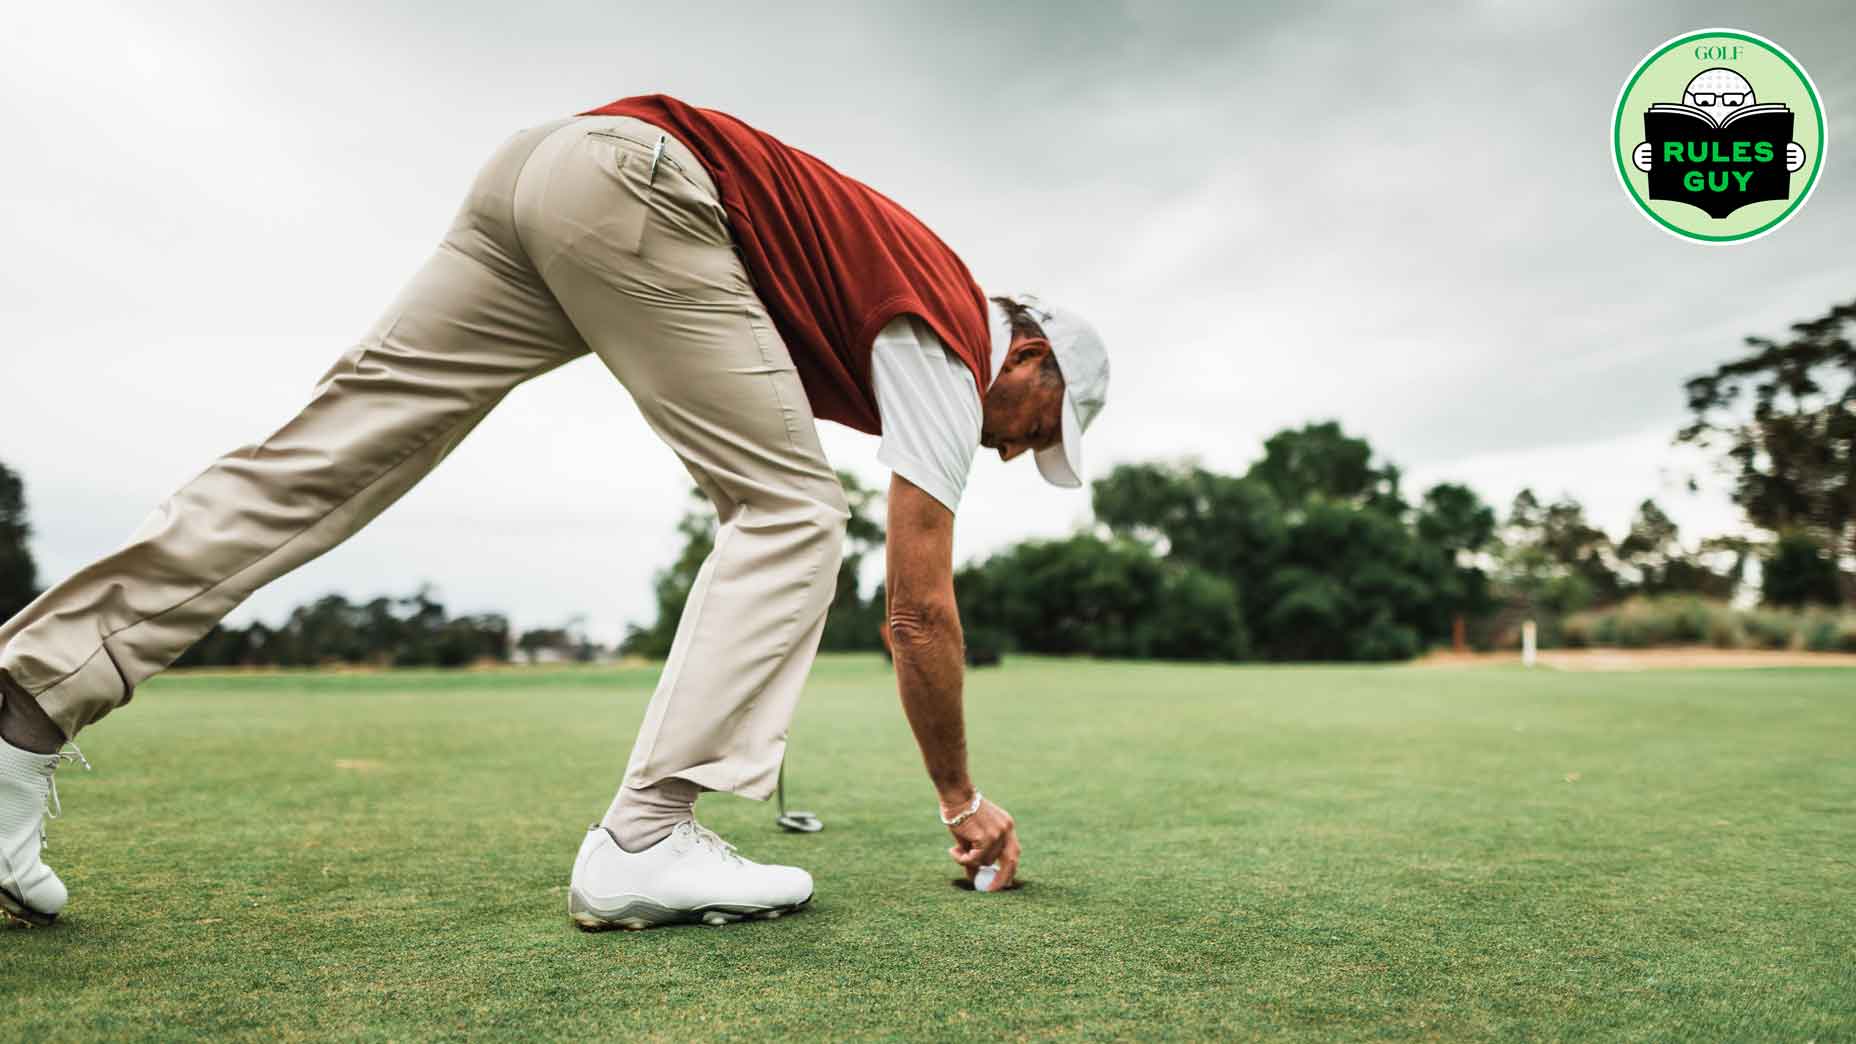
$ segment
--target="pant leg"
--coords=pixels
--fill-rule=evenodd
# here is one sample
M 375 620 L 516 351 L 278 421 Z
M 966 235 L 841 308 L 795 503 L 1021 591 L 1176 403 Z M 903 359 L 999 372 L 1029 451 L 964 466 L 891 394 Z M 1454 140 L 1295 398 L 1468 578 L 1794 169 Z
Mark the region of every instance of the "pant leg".
M 773 792 L 790 722 L 818 645 L 835 585 L 849 513 L 842 489 L 819 443 L 816 425 L 794 365 L 736 252 L 712 183 L 685 147 L 671 139 L 654 173 L 651 166 L 657 130 L 623 117 L 586 119 L 539 146 L 517 202 L 518 226 L 543 277 L 589 345 L 627 388 L 652 428 L 673 449 L 716 508 L 720 524 L 713 551 L 700 569 L 628 765 L 624 785 L 639 788 L 672 776 L 763 800 Z
M 260 443 L 232 451 L 161 504 L 123 546 L 51 588 L 0 629 L 0 667 L 70 736 L 129 700 L 136 685 L 164 668 L 260 586 L 329 550 L 365 525 L 427 474 L 514 386 L 586 350 L 522 251 L 511 222 L 514 190 L 525 160 L 553 125 L 517 134 L 482 170 L 442 244 L 364 339 L 327 371 L 302 412 Z M 231 374 L 219 378 L 218 392 L 238 379 Z

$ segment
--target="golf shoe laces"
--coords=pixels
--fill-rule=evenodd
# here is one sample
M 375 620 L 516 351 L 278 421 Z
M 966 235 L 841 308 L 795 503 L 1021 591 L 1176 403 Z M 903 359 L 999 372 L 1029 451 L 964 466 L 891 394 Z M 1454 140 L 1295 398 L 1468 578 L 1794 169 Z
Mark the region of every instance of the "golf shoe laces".
M 62 809 L 56 784 L 55 773 L 58 767 L 64 763 L 74 761 L 80 763 L 87 772 L 93 768 L 75 742 L 68 742 L 69 751 L 60 750 L 55 756 L 54 760 L 47 761 L 41 770 L 47 781 L 46 814 L 40 825 L 40 836 L 41 848 L 49 847 L 45 821 L 61 818 Z
M 689 821 L 692 834 L 698 843 L 719 853 L 724 859 L 737 864 L 744 862 L 733 845 L 727 842 L 714 832 L 693 820 Z

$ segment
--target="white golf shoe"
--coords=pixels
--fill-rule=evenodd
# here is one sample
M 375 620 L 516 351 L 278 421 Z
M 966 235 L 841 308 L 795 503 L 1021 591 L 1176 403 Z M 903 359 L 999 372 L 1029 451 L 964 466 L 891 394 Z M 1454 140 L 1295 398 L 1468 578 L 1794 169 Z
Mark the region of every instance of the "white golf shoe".
M 597 825 L 590 829 L 578 852 L 569 892 L 569 914 L 586 931 L 616 928 L 636 930 L 677 923 L 725 924 L 750 918 L 773 919 L 804 906 L 813 896 L 812 876 L 798 867 L 759 864 L 745 859 L 717 835 L 692 820 L 679 823 L 669 835 L 641 853 L 626 853 L 607 830 Z
M 49 925 L 67 905 L 68 893 L 61 879 L 41 860 L 45 841 L 44 822 L 61 811 L 52 774 L 64 760 L 83 760 L 81 754 L 36 754 L 0 741 L 0 910 L 34 925 Z

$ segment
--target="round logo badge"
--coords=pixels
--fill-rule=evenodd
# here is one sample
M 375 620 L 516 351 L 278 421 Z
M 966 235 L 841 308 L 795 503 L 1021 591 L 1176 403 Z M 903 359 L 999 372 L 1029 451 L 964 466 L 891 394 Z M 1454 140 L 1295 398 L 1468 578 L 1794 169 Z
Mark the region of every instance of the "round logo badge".
M 1756 34 L 1734 29 L 1709 29 L 1683 34 L 1661 45 L 1644 58 L 1621 88 L 1614 115 L 1613 140 L 1616 164 L 1624 189 L 1648 218 L 1671 233 L 1695 241 L 1719 245 L 1751 240 L 1775 230 L 1799 212 L 1819 178 L 1829 131 L 1818 95 L 1804 68 L 1775 43 Z

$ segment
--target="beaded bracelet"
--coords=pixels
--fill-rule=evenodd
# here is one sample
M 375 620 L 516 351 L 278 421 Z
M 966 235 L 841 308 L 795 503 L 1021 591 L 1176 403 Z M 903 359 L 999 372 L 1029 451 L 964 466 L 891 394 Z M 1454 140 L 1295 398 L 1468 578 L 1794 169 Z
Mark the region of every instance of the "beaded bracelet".
M 951 819 L 940 815 L 941 824 L 950 828 L 958 826 L 974 815 L 979 809 L 984 799 L 983 794 L 976 790 L 975 796 L 971 804 L 968 808 Z

